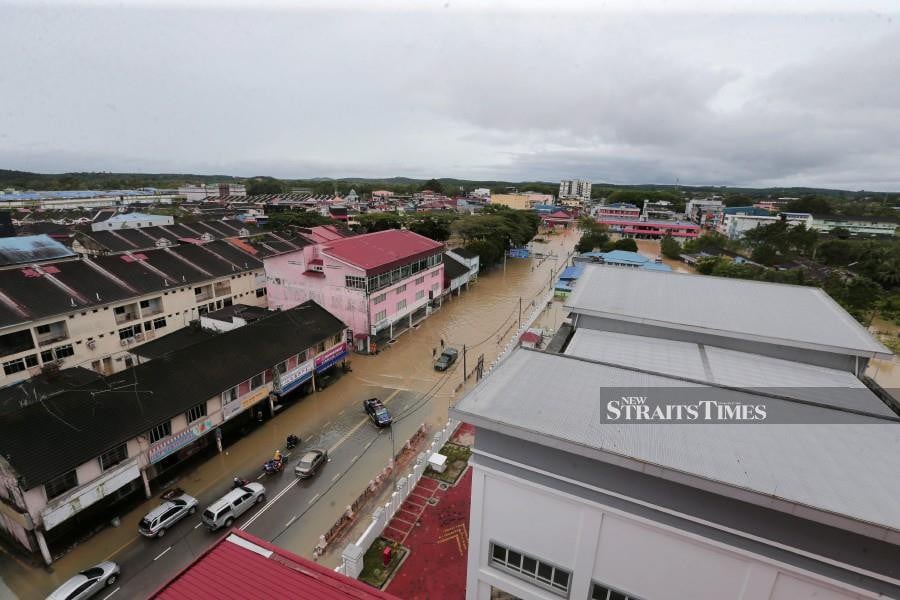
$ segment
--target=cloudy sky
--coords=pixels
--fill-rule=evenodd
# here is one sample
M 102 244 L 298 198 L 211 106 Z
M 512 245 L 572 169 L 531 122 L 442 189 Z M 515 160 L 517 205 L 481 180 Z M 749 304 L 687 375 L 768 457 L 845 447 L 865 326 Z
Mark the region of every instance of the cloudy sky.
M 521 180 L 581 177 L 604 182 L 746 185 L 804 185 L 876 190 L 900 190 L 900 3 L 895 0 L 686 1 L 638 0 L 475 2 L 452 0 L 241 2 L 233 0 L 8 3 L 0 0 L 0 168 L 53 172 L 86 170 L 271 175 L 281 177 L 399 176 Z

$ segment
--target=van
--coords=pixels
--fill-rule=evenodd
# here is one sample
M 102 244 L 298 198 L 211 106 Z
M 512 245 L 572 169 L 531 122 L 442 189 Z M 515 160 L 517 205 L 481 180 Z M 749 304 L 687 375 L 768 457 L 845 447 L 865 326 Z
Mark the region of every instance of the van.
M 139 523 L 139 533 L 146 537 L 163 537 L 168 529 L 186 516 L 195 514 L 199 502 L 194 498 L 186 494 L 181 494 L 165 502 L 146 515 Z
M 221 498 L 208 507 L 202 514 L 202 521 L 212 532 L 222 527 L 230 527 L 234 521 L 255 504 L 259 504 L 265 501 L 265 489 L 263 485 L 254 482 L 231 490 Z

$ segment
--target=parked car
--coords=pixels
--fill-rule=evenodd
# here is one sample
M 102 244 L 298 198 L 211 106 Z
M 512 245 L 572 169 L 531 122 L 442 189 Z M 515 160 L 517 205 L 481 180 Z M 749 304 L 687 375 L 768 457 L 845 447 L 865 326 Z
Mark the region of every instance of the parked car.
M 253 482 L 230 491 L 221 498 L 209 506 L 202 514 L 202 521 L 212 532 L 222 527 L 231 527 L 234 521 L 255 504 L 265 502 L 265 489 L 263 485 Z
M 383 403 L 377 398 L 370 398 L 364 401 L 364 408 L 369 417 L 376 426 L 380 428 L 389 426 L 392 422 L 392 417 Z
M 433 368 L 438 371 L 446 371 L 451 365 L 455 363 L 458 358 L 459 352 L 454 348 L 446 348 L 437 360 Z
M 327 461 L 327 451 L 323 449 L 312 449 L 305 452 L 295 468 L 295 475 L 299 478 L 303 479 L 312 477 Z
M 163 537 L 168 529 L 186 516 L 196 513 L 198 505 L 198 500 L 186 494 L 182 494 L 165 502 L 146 515 L 139 523 L 139 533 L 147 537 Z
M 101 590 L 112 585 L 117 581 L 120 571 L 119 565 L 111 561 L 104 561 L 75 575 L 60 586 L 48 596 L 48 600 L 81 600 L 92 597 Z

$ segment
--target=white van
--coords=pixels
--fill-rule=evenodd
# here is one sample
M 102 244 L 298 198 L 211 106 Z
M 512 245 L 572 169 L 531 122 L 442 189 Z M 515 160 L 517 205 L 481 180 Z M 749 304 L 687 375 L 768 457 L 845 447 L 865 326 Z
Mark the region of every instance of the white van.
M 202 515 L 202 521 L 212 532 L 222 527 L 230 527 L 234 521 L 255 504 L 265 502 L 265 489 L 263 485 L 254 482 L 230 491 L 207 508 Z

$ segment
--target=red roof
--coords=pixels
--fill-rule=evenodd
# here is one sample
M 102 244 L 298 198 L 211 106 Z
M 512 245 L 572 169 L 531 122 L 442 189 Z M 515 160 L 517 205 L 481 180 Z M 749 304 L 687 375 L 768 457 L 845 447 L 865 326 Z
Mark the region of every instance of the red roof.
M 533 343 L 538 343 L 542 340 L 541 336 L 534 332 L 526 331 L 521 335 L 520 339 L 522 342 Z
M 363 269 L 369 274 L 378 274 L 438 252 L 444 248 L 442 244 L 410 231 L 393 229 L 341 239 L 323 246 L 322 252 L 340 260 Z
M 275 546 L 245 532 L 234 529 L 153 594 L 150 598 L 172 600 L 206 600 L 213 597 L 219 600 L 244 600 L 252 598 L 271 598 L 299 600 L 387 599 L 397 600 L 395 597 Z

